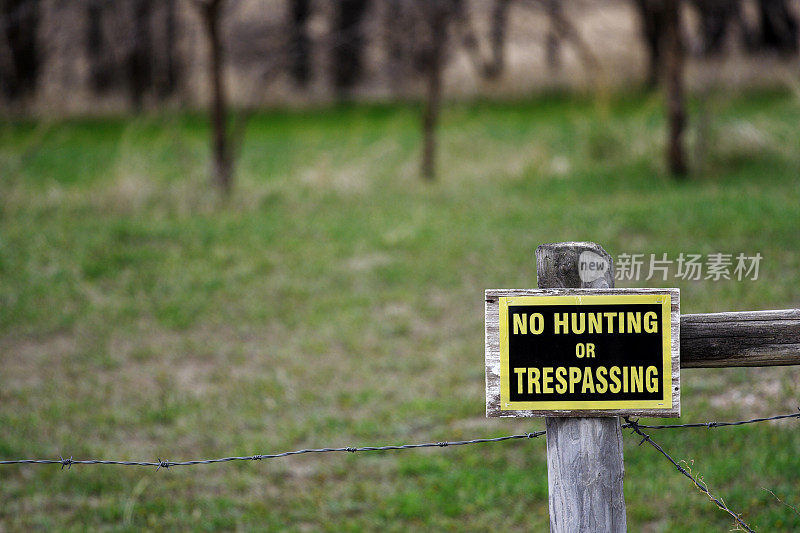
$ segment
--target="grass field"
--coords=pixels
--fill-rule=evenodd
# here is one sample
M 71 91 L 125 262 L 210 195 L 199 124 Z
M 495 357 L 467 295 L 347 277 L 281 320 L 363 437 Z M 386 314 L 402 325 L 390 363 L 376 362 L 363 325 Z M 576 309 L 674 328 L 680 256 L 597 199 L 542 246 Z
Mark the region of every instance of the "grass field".
M 703 104 L 712 118 L 701 141 L 708 149 L 696 174 L 681 184 L 664 175 L 662 103 L 658 95 L 626 94 L 599 103 L 582 97 L 544 96 L 524 102 L 452 104 L 442 115 L 440 177 L 432 184 L 418 179 L 418 115 L 413 106 L 363 106 L 257 114 L 249 124 L 234 195 L 225 203 L 207 186 L 207 134 L 203 118 L 191 115 L 0 123 L 0 459 L 42 457 L 177 460 L 275 452 L 307 447 L 387 444 L 495 436 L 542 429 L 542 421 L 484 419 L 483 289 L 536 286 L 534 249 L 541 242 L 595 240 L 615 256 L 620 253 L 762 253 L 758 281 L 640 281 L 639 286 L 680 286 L 683 313 L 799 307 L 800 301 L 800 98 L 785 92 L 715 95 Z M 310 455 L 267 461 L 162 469 L 97 466 L 0 466 L 0 530 L 166 529 L 387 530 L 544 530 L 548 524 L 545 442 L 536 440 L 398 452 Z M 800 530 L 800 425 L 790 421 L 722 429 L 657 433 L 654 438 L 761 532 Z M 728 531 L 733 522 L 651 448 L 626 435 L 626 497 L 631 531 Z M 682 374 L 682 421 L 708 421 L 792 412 L 800 405 L 800 368 L 688 370 Z

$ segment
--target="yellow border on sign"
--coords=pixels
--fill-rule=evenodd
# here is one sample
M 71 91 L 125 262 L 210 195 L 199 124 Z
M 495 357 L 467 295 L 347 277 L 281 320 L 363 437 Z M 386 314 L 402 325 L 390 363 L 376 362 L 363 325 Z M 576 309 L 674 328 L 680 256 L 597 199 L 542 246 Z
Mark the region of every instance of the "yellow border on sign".
M 500 373 L 500 411 L 525 410 L 585 410 L 608 409 L 632 409 L 641 408 L 670 410 L 672 406 L 671 323 L 671 294 L 623 294 L 619 295 L 580 295 L 499 297 Z M 659 400 L 625 400 L 615 401 L 611 400 L 593 401 L 510 401 L 509 380 L 509 360 L 508 305 L 580 305 L 583 304 L 611 305 L 616 304 L 662 304 L 662 323 L 663 383 L 662 387 L 663 397 Z

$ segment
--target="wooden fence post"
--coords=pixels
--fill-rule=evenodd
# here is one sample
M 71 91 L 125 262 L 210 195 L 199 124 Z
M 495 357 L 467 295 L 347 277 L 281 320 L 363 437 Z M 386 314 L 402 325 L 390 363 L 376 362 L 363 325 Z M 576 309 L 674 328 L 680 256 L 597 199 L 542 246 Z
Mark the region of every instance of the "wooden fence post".
M 546 417 L 550 527 L 552 532 L 623 532 L 627 530 L 623 483 L 624 470 L 622 435 L 619 417 L 572 418 L 560 417 Z M 613 259 L 600 245 L 587 242 L 568 242 L 542 245 L 536 249 L 538 284 L 539 288 L 614 288 Z M 579 256 L 587 250 L 606 259 L 609 266 L 604 276 L 588 283 L 583 282 L 579 274 Z

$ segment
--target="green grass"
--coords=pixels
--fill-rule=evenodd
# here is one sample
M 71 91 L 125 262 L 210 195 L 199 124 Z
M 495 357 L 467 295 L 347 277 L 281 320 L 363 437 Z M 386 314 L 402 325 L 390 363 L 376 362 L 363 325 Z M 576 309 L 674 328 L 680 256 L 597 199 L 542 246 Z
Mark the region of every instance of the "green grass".
M 626 94 L 598 103 L 580 97 L 552 96 L 506 104 L 483 102 L 448 105 L 442 117 L 439 180 L 427 184 L 418 179 L 418 113 L 414 107 L 387 105 L 257 114 L 248 126 L 233 197 L 223 203 L 207 184 L 207 135 L 204 118 L 192 115 L 0 123 L 0 458 L 53 457 L 177 460 L 273 452 L 299 448 L 452 440 L 542 429 L 542 421 L 484 419 L 483 289 L 536 286 L 534 247 L 548 241 L 593 240 L 618 253 L 762 253 L 758 281 L 657 281 L 638 284 L 681 287 L 683 312 L 784 308 L 800 305 L 800 100 L 787 93 L 713 95 L 704 105 L 713 110 L 700 171 L 681 183 L 664 173 L 662 102 L 657 95 Z M 548 525 L 544 441 L 520 441 L 456 448 L 350 455 L 302 456 L 271 461 L 154 470 L 113 467 L 1 467 L 0 476 L 0 529 L 212 529 L 257 528 L 299 530 L 542 530 Z M 800 508 L 800 431 L 792 421 L 716 430 L 687 430 L 654 435 L 667 451 L 701 475 L 712 491 L 762 532 L 800 529 L 800 516 L 769 493 Z M 727 531 L 733 522 L 653 450 L 626 436 L 626 500 L 631 531 Z M 682 374 L 684 422 L 787 413 L 800 404 L 800 369 L 687 370 Z M 697 141 L 694 128 L 689 133 L 690 153 Z

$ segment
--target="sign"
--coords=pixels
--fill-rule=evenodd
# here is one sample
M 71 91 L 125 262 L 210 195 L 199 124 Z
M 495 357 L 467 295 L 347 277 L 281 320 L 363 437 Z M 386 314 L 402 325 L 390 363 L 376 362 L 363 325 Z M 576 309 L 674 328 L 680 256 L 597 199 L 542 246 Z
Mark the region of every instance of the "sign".
M 674 289 L 550 289 L 546 290 L 499 290 L 486 292 L 486 308 L 487 416 L 533 416 L 545 414 L 557 416 L 607 416 L 614 415 L 679 416 L 679 291 Z

